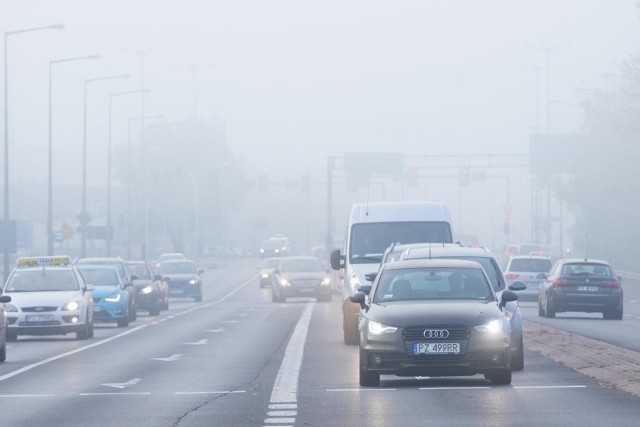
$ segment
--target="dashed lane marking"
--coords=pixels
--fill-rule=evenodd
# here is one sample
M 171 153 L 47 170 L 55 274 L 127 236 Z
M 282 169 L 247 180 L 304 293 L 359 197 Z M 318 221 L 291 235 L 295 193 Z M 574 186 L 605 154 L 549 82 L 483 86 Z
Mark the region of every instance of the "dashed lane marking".
M 96 392 L 94 393 L 80 393 L 79 396 L 121 396 L 142 395 L 151 395 L 151 392 Z
M 36 398 L 49 397 L 53 397 L 56 395 L 50 394 L 13 394 L 9 395 L 0 395 L 0 398 Z
M 246 393 L 246 391 L 244 390 L 235 390 L 233 391 L 205 391 L 183 392 L 175 392 L 176 395 L 197 395 L 216 394 L 237 394 Z

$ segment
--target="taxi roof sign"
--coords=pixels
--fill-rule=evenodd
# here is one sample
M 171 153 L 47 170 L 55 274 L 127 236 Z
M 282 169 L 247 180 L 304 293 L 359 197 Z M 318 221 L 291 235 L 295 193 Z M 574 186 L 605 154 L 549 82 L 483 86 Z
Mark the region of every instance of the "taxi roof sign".
M 39 257 L 21 257 L 17 259 L 16 263 L 18 267 L 24 267 L 47 266 L 60 266 L 72 264 L 69 256 L 41 256 Z

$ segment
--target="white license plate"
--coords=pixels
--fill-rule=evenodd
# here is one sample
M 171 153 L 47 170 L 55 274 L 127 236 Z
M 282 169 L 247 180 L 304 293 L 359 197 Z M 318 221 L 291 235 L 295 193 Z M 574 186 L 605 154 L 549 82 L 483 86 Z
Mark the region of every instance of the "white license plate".
M 41 314 L 39 315 L 27 315 L 25 319 L 27 323 L 28 322 L 49 322 L 54 320 L 54 316 L 51 314 Z
M 444 342 L 442 343 L 413 343 L 413 354 L 460 354 L 460 343 L 448 343 Z
M 577 289 L 577 291 L 584 292 L 598 292 L 599 288 L 596 286 L 578 286 Z
M 101 306 L 97 305 L 94 305 L 93 307 L 93 311 L 96 312 L 102 311 L 101 310 Z

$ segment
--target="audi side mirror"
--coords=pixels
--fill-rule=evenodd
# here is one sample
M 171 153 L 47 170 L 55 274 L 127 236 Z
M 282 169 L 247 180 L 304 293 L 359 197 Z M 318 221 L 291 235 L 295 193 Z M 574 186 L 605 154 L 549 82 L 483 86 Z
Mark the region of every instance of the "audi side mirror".
M 501 304 L 499 304 L 501 308 L 505 307 L 507 303 L 513 301 L 517 301 L 518 299 L 518 295 L 514 292 L 510 290 L 506 290 L 502 292 L 502 295 L 500 303 Z

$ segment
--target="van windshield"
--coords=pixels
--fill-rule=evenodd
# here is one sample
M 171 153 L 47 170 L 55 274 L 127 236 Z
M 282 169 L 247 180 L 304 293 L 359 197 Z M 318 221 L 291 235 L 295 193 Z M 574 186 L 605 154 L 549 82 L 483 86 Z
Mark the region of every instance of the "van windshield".
M 446 222 L 384 222 L 380 223 L 365 223 L 352 225 L 349 252 L 349 260 L 351 264 L 366 263 L 376 263 L 380 262 L 386 248 L 393 243 L 407 244 L 414 243 L 453 243 L 450 225 Z

